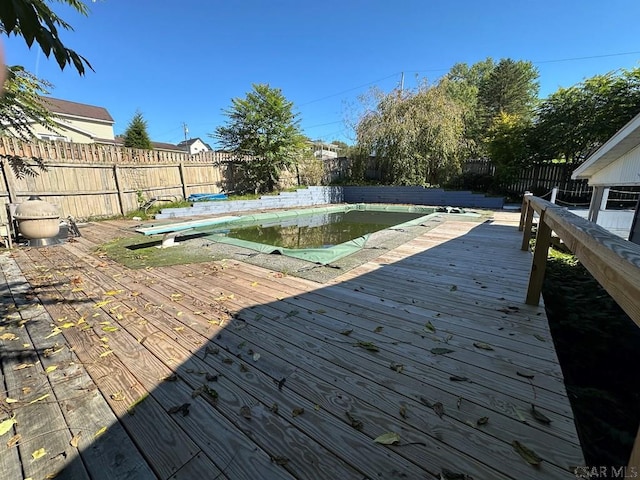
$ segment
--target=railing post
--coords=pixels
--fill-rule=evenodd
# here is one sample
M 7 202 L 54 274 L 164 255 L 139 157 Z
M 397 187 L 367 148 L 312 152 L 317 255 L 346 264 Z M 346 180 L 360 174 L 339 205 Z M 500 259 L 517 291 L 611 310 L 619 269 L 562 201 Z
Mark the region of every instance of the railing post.
M 524 229 L 521 250 L 528 251 L 531 238 L 533 220 L 534 214 L 534 210 L 530 203 L 527 203 L 525 215 L 526 217 L 524 223 Z
M 547 259 L 549 249 L 551 240 L 551 228 L 544 222 L 545 210 L 540 213 L 540 218 L 538 224 L 534 254 L 525 303 L 529 305 L 538 305 L 543 285 Z
M 556 202 L 557 196 L 559 189 L 559 187 L 555 186 L 552 188 L 550 202 L 551 203 L 555 204 Z
M 525 216 L 527 209 L 528 203 L 528 197 L 532 196 L 532 193 L 528 191 L 525 191 L 521 208 L 521 213 L 519 225 L 519 231 L 523 231 L 525 220 Z

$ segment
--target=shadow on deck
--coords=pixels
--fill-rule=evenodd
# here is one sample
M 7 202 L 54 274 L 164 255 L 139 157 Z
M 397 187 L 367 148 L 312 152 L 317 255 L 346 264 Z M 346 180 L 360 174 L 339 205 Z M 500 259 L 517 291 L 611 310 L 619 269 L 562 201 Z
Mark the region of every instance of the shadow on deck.
M 446 471 L 481 479 L 575 478 L 571 468 L 584 464 L 568 399 L 543 308 L 523 304 L 531 256 L 521 251 L 516 215 L 496 214 L 499 220 L 480 224 L 461 221 L 447 222 L 408 243 L 342 275 L 331 284 L 321 285 L 236 261 L 229 261 L 132 271 L 89 253 L 91 245 L 87 240 L 56 247 L 16 252 L 15 259 L 2 256 L 5 304 L 10 294 L 17 307 L 10 311 L 2 331 L 2 373 L 7 396 L 17 401 L 3 406 L 17 423 L 2 438 L 3 442 L 16 433 L 17 444 L 0 457 L 0 468 L 17 478 L 41 478 L 62 469 L 56 478 L 109 478 L 348 479 L 437 478 Z M 515 440 L 543 458 L 539 466 L 530 465 L 514 449 Z M 399 444 L 382 446 L 373 439 L 390 431 L 399 435 Z M 4 354 L 22 348 L 37 354 L 38 362 Z M 38 459 L 31 458 L 42 447 L 46 452 Z

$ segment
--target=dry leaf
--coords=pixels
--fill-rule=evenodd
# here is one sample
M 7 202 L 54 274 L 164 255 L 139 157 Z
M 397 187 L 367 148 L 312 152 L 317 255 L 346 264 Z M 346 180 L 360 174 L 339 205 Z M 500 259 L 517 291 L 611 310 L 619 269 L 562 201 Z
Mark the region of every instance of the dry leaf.
M 457 287 L 456 285 L 452 285 L 450 289 L 450 291 L 457 291 Z
M 0 336 L 0 340 L 15 340 L 18 338 L 15 334 L 11 333 L 5 333 L 1 335 Z
M 486 417 L 487 416 L 479 418 L 476 422 L 476 425 L 479 426 L 485 425 L 488 423 L 489 419 L 490 418 Z
M 390 367 L 390 368 L 398 373 L 400 373 L 403 371 L 404 365 L 402 364 L 398 364 L 394 362 L 391 362 Z
M 299 311 L 295 310 L 290 310 L 285 316 L 285 318 L 287 318 L 295 316 L 299 314 Z
M 114 296 L 124 292 L 124 290 L 111 290 L 106 292 L 103 294 L 109 296 Z
M 71 446 L 75 448 L 78 448 L 80 437 L 82 432 L 78 432 L 77 434 L 73 436 L 69 443 L 70 443 Z
M 466 377 L 462 376 L 453 375 L 449 377 L 451 381 L 455 381 L 460 382 L 468 381 L 470 380 Z
M 75 326 L 76 324 L 73 322 L 67 322 L 60 326 L 60 328 L 65 329 L 67 329 Z
M 486 343 L 480 342 L 474 342 L 473 345 L 477 348 L 490 351 L 494 350 L 494 348 L 490 345 Z
M 470 476 L 463 473 L 454 472 L 449 470 L 445 468 L 444 467 L 441 471 L 440 476 L 440 480 L 474 480 Z
M 174 327 L 173 329 L 178 332 L 180 332 L 184 330 L 186 328 L 183 326 L 177 326 L 179 327 Z M 182 312 L 178 312 L 179 315 Z
M 516 374 L 521 377 L 529 379 L 533 379 L 535 376 L 536 375 L 526 372 L 516 371 Z
M 374 442 L 379 443 L 385 445 L 391 445 L 399 442 L 400 440 L 400 435 L 394 432 L 389 432 L 384 434 L 383 434 L 374 439 Z
M 399 408 L 399 413 L 402 418 L 405 419 L 407 418 L 407 409 L 406 405 L 401 405 L 400 410 Z
M 115 393 L 110 395 L 110 398 L 115 401 L 121 401 L 125 400 L 125 396 L 123 395 L 122 391 L 119 391 Z
M 112 326 L 103 326 L 102 329 L 105 332 L 113 332 L 118 331 L 118 327 Z
M 33 460 L 36 460 L 46 455 L 46 451 L 44 448 L 40 448 L 40 449 L 34 451 L 31 455 Z
M 62 333 L 62 330 L 58 327 L 56 327 L 52 329 L 51 333 L 47 336 L 46 335 L 45 339 L 48 339 Z
M 441 419 L 444 414 L 444 407 L 442 403 L 441 402 L 437 402 L 433 404 L 432 407 L 435 413 L 436 413 Z
M 105 426 L 103 427 L 102 427 L 94 433 L 93 439 L 94 438 L 96 438 L 103 434 L 105 431 L 106 433 L 107 427 Z
M 349 336 L 353 331 L 353 329 L 346 329 L 348 330 L 343 330 L 339 332 L 342 335 Z
M 245 405 L 246 406 L 241 407 L 240 411 L 240 415 L 246 419 L 251 420 L 251 411 L 250 407 Z M 277 410 L 277 405 L 276 407 L 276 412 Z M 273 412 L 273 408 L 272 406 L 272 410 Z
M 347 411 L 345 413 L 352 427 L 356 429 L 361 431 L 363 428 L 363 423 L 362 421 L 357 419 L 350 414 L 351 413 Z
M 534 407 L 536 406 L 532 404 L 531 407 L 531 413 L 534 419 L 543 424 L 548 425 L 551 423 L 551 420 Z
M 270 409 L 275 415 L 276 413 L 277 415 L 279 408 L 277 403 L 273 403 Z
M 20 364 L 14 367 L 13 370 L 16 371 L 28 368 L 35 366 L 36 365 L 32 363 L 26 364 L 28 363 L 22 363 L 24 364 Z
M 546 339 L 542 336 L 539 334 L 534 334 L 534 337 L 537 339 L 542 342 L 546 342 Z
M 535 466 L 539 465 L 543 460 L 533 451 L 515 439 L 512 443 L 514 450 L 526 461 L 530 464 Z
M 376 333 L 380 333 L 383 329 L 385 327 L 379 326 L 378 326 L 373 330 L 375 334 Z
M 284 466 L 289 462 L 289 459 L 283 456 L 273 456 L 272 458 L 271 456 L 271 461 L 277 464 L 277 465 Z
M 45 369 L 45 373 L 50 373 L 56 370 L 59 367 L 56 365 L 51 365 Z
M 111 350 L 107 350 L 105 351 L 98 356 L 102 358 L 103 358 L 113 353 L 113 351 Z
M 305 408 L 297 407 L 299 408 L 294 408 L 292 411 L 292 416 L 295 417 L 296 417 L 303 414 L 305 410 L 303 409 Z
M 16 399 L 12 399 L 14 398 L 7 397 L 6 399 L 5 397 L 5 402 L 9 404 L 18 402 L 18 400 Z
M 174 414 L 179 412 L 183 414 L 181 415 L 184 417 L 188 415 L 189 415 L 189 413 L 190 403 L 183 403 L 182 405 L 178 406 L 171 407 L 168 411 L 169 414 Z
M 429 321 L 425 324 L 424 330 L 431 333 L 435 333 L 436 331 L 436 329 L 433 324 Z
M 431 353 L 435 355 L 443 355 L 454 352 L 454 350 L 447 348 L 439 347 L 435 347 L 430 350 Z
M 259 360 L 261 355 L 258 353 L 254 353 L 252 357 L 254 361 L 255 362 Z
M 22 439 L 22 438 L 21 434 L 17 434 L 13 436 L 7 441 L 7 448 L 11 448 L 19 443 Z
M 379 351 L 379 349 L 373 342 L 369 342 L 359 341 L 354 346 L 359 347 L 369 351 L 375 352 Z
M 1 436 L 5 434 L 11 430 L 13 426 L 17 423 L 15 420 L 15 414 L 10 418 L 6 419 L 1 422 L 0 423 L 0 436 Z
M 45 394 L 35 399 L 30 402 L 29 401 L 29 405 L 45 399 L 50 396 L 48 395 L 50 394 Z
M 111 303 L 112 300 L 106 300 L 104 301 L 98 302 L 94 304 L 93 308 L 97 309 L 107 305 L 107 304 Z

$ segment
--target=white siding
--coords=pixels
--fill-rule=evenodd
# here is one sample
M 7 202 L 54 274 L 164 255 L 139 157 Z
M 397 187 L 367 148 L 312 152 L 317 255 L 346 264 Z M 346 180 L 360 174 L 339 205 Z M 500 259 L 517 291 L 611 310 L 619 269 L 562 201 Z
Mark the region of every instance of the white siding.
M 639 145 L 604 168 L 593 174 L 589 180 L 589 185 L 594 186 L 613 186 L 636 185 L 640 185 L 640 145 Z

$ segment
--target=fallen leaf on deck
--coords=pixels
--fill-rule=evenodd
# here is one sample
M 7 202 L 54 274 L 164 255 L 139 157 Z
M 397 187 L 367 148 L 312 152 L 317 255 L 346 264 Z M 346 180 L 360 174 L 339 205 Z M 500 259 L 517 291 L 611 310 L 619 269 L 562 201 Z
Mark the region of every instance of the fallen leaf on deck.
M 526 423 L 526 419 L 523 414 L 518 408 L 514 406 L 514 410 L 516 414 L 521 422 Z
M 31 367 L 32 367 L 36 364 L 28 364 L 24 363 L 26 364 L 22 364 L 15 366 L 13 370 L 16 371 Z
M 443 468 L 440 474 L 440 480 L 474 480 L 470 476 L 463 473 L 453 472 L 447 469 Z
M 531 407 L 531 413 L 534 419 L 543 424 L 548 425 L 551 423 L 551 420 L 534 407 L 536 406 L 532 404 Z
M 400 410 L 399 408 L 399 413 L 402 418 L 405 419 L 407 418 L 407 409 L 406 405 L 401 405 Z
M 241 363 L 240 366 L 240 371 L 244 373 L 248 372 L 249 370 L 246 365 Z
M 546 339 L 542 336 L 539 334 L 534 334 L 534 337 L 537 339 L 542 342 L 546 342 Z
M 76 324 L 73 322 L 67 322 L 60 326 L 60 328 L 65 329 L 67 329 L 75 326 Z
M 430 350 L 431 353 L 435 355 L 442 355 L 455 352 L 454 351 L 454 350 L 447 348 L 439 347 L 435 347 Z
M 463 398 L 463 397 L 459 396 L 456 403 L 457 409 L 460 409 Z
M 59 367 L 56 365 L 51 365 L 45 369 L 45 373 L 49 373 L 54 371 Z
M 285 316 L 285 318 L 287 318 L 298 315 L 299 313 L 299 311 L 295 310 L 290 310 Z
M 353 331 L 353 329 L 346 329 L 348 330 L 343 330 L 339 332 L 342 335 L 349 336 Z
M 124 290 L 120 290 L 122 289 L 118 290 L 110 290 L 104 293 L 104 295 L 110 296 L 114 296 L 124 292 Z
M 233 364 L 233 360 L 230 358 L 225 358 L 221 361 L 225 364 L 228 364 L 229 365 Z
M 435 402 L 432 407 L 435 413 L 436 413 L 441 419 L 444 414 L 444 407 L 442 403 L 440 402 Z
M 113 332 L 118 331 L 118 327 L 112 326 L 106 326 L 102 327 L 102 330 L 106 332 Z
M 113 353 L 113 351 L 111 350 L 107 350 L 105 351 L 98 356 L 101 358 L 103 358 Z
M 277 415 L 279 408 L 277 403 L 273 403 L 270 409 L 275 415 L 276 413 Z
M 476 422 L 476 425 L 479 426 L 485 425 L 488 423 L 489 419 L 490 418 L 486 417 L 487 416 L 479 418 Z
M 245 405 L 240 408 L 240 415 L 246 419 L 251 420 L 251 411 L 250 407 Z
M 512 443 L 514 450 L 526 461 L 530 464 L 535 466 L 539 465 L 543 460 L 533 451 L 515 439 Z
M 450 289 L 451 292 L 452 290 L 452 292 L 457 290 L 457 286 L 456 285 L 452 285 Z
M 429 321 L 425 324 L 424 330 L 431 333 L 435 333 L 436 331 L 436 329 L 434 325 Z
M 252 357 L 254 362 L 255 362 L 259 360 L 261 356 L 259 353 L 254 353 Z
M 349 421 L 351 426 L 356 429 L 361 431 L 363 428 L 363 423 L 362 421 L 357 419 L 350 414 L 351 413 L 347 411 L 345 414 Z
M 18 402 L 18 400 L 16 399 L 12 399 L 14 398 L 7 397 L 6 399 L 5 397 L 5 402 L 9 404 Z
M 391 445 L 400 442 L 400 435 L 394 432 L 389 432 L 384 434 L 383 434 L 374 439 L 374 442 L 379 443 L 385 445 Z
M 278 465 L 282 466 L 286 465 L 289 461 L 290 460 L 286 457 L 282 456 L 273 456 L 270 460 Z
M 536 375 L 526 372 L 517 371 L 516 374 L 521 377 L 529 379 L 533 379 L 535 376 Z
M 173 329 L 178 332 L 180 332 L 184 330 L 185 328 L 184 326 L 180 326 L 178 327 L 174 327 Z M 182 312 L 177 312 L 180 313 Z
M 15 340 L 18 338 L 15 334 L 11 333 L 5 333 L 1 335 L 0 336 L 0 340 Z
M 77 287 L 71 290 L 72 293 L 77 293 L 83 291 L 83 288 Z
M 377 326 L 373 331 L 375 332 L 373 333 L 379 333 L 385 328 L 381 326 Z
M 295 417 L 303 414 L 305 410 L 303 409 L 305 408 L 297 407 L 299 408 L 294 408 L 292 411 L 292 416 Z
M 379 349 L 373 342 L 369 342 L 359 341 L 354 346 L 359 347 L 369 351 L 377 352 Z
M 122 401 L 126 399 L 121 391 L 119 391 L 115 393 L 110 395 L 110 398 L 115 401 Z
M 107 300 L 95 303 L 93 307 L 94 309 L 100 308 L 107 305 L 107 304 L 111 303 L 112 300 L 110 299 L 108 300 Z
M 52 329 L 51 333 L 47 336 L 44 338 L 47 339 L 53 337 L 61 333 L 63 331 L 58 327 L 56 327 Z
M 448 378 L 452 381 L 462 382 L 467 381 L 469 381 L 470 380 L 466 377 L 462 376 L 453 375 Z
M 174 414 L 179 412 L 183 414 L 181 415 L 184 417 L 188 415 L 189 415 L 189 413 L 190 403 L 183 403 L 182 405 L 178 406 L 171 407 L 168 411 L 169 414 Z
M 319 411 L 321 409 L 321 405 L 317 404 L 314 405 L 314 410 Z
M 259 282 L 255 281 L 250 284 L 252 287 L 255 287 L 259 284 L 257 283 Z
M 11 430 L 13 426 L 17 423 L 15 420 L 15 413 L 12 417 L 7 419 L 0 422 L 0 436 L 4 435 L 5 434 Z
M 135 411 L 136 407 L 140 405 L 148 396 L 148 393 L 145 393 L 130 405 L 127 409 L 127 413 L 130 415 L 135 415 Z
M 29 405 L 45 399 L 49 397 L 49 394 L 45 394 L 35 399 L 30 402 L 29 401 Z
M 477 348 L 490 351 L 493 351 L 494 349 L 492 346 L 486 343 L 480 342 L 474 342 L 473 345 Z
M 22 438 L 21 434 L 17 434 L 13 436 L 7 441 L 7 448 L 11 448 L 19 443 L 22 439 Z
M 69 443 L 70 443 L 71 446 L 75 448 L 78 448 L 80 437 L 82 432 L 78 432 L 77 434 L 73 436 Z
M 218 375 L 215 375 L 207 372 L 205 375 L 206 382 L 207 381 L 217 381 L 218 379 Z
M 282 390 L 283 387 L 286 381 L 286 378 L 282 378 L 282 379 L 278 381 L 278 390 Z
M 402 364 L 398 364 L 394 362 L 391 362 L 390 367 L 390 368 L 398 373 L 400 373 L 403 371 L 404 365 Z
M 173 373 L 163 378 L 162 381 L 169 381 L 167 382 L 177 381 L 178 377 L 176 373 Z
M 107 428 L 108 427 L 104 426 L 95 432 L 93 438 L 97 438 L 98 437 L 104 433 L 106 432 Z
M 36 460 L 46 455 L 46 451 L 44 448 L 40 448 L 40 449 L 34 451 L 31 455 L 33 460 Z

